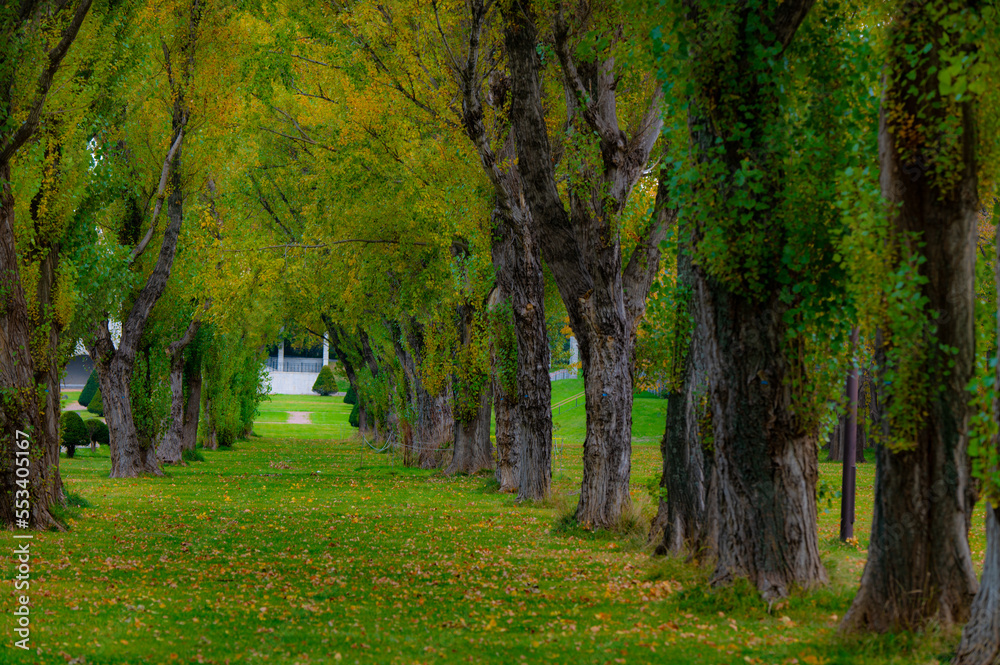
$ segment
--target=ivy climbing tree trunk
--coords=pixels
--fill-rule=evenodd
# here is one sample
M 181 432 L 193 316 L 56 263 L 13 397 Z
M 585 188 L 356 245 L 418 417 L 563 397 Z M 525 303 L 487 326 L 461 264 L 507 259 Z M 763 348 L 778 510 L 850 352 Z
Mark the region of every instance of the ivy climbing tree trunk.
M 408 423 L 410 431 L 404 432 L 404 444 L 409 434 L 408 454 L 404 454 L 404 460 L 425 469 L 438 468 L 441 463 L 440 449 L 453 440 L 454 432 L 450 386 L 437 395 L 430 394 L 420 376 L 419 368 L 421 364 L 420 354 L 424 347 L 423 326 L 412 317 L 408 316 L 401 324 L 389 328 L 400 333 L 392 335 L 396 354 L 406 377 L 407 400 L 416 421 Z M 400 421 L 405 421 L 406 417 L 400 417 Z
M 949 14 L 964 9 L 958 5 L 943 13 L 934 3 L 901 4 L 891 23 L 889 56 L 879 129 L 879 150 L 882 195 L 895 210 L 891 217 L 899 273 L 906 273 L 903 312 L 890 316 L 884 329 L 886 359 L 883 371 L 930 378 L 926 388 L 894 385 L 881 416 L 887 420 L 888 439 L 877 447 L 873 521 L 868 556 L 859 591 L 841 626 L 845 632 L 915 629 L 932 620 L 943 626 L 965 622 L 977 585 L 968 542 L 968 522 L 974 501 L 967 446 L 969 415 L 967 385 L 973 374 L 976 228 L 979 208 L 973 100 L 959 102 L 939 93 L 937 70 L 963 37 L 954 31 L 968 19 Z M 952 160 L 944 172 L 926 166 L 938 159 Z M 912 311 L 917 299 L 926 299 L 924 311 Z M 914 334 L 913 320 L 922 328 Z
M 510 115 L 516 139 L 517 162 L 533 234 L 558 286 L 579 346 L 585 385 L 587 430 L 584 446 L 584 472 L 576 518 L 582 523 L 602 527 L 614 526 L 630 506 L 632 375 L 636 332 L 650 284 L 659 267 L 659 245 L 676 213 L 665 203 L 642 232 L 630 261 L 624 266 L 616 224 L 632 190 L 643 174 L 663 122 L 660 113 L 661 90 L 655 85 L 644 116 L 635 123 L 631 137 L 619 128 L 615 91 L 619 71 L 614 59 L 578 62 L 576 45 L 570 43 L 571 30 L 562 11 L 554 18 L 554 47 L 560 63 L 569 119 L 582 134 L 598 136 L 600 163 L 583 163 L 572 171 L 566 210 L 555 179 L 554 154 L 549 141 L 541 81 L 534 4 L 525 2 L 509 7 L 504 18 L 505 45 L 510 65 L 511 97 Z
M 53 504 L 47 503 L 50 492 L 44 491 L 47 473 L 43 466 L 47 460 L 49 443 L 44 437 L 45 429 L 38 403 L 38 395 L 34 382 L 35 374 L 30 352 L 30 334 L 27 307 L 20 278 L 13 225 L 14 219 L 14 201 L 10 187 L 10 162 L 0 162 L 0 414 L 2 448 L 0 519 L 5 526 L 32 527 L 43 529 L 56 523 L 49 511 Z M 18 475 L 18 468 L 27 468 L 27 474 Z M 31 496 L 19 509 L 15 500 L 22 501 Z M 19 459 L 33 460 L 26 465 Z
M 696 219 L 691 244 L 699 253 L 692 274 L 694 312 L 704 355 L 718 491 L 718 542 L 713 583 L 726 583 L 740 577 L 749 579 L 767 600 L 786 595 L 793 585 L 810 587 L 828 580 L 819 556 L 815 487 L 818 476 L 816 433 L 794 415 L 791 379 L 805 374 L 798 359 L 786 357 L 786 305 L 779 296 L 781 285 L 775 279 L 787 237 L 779 211 L 785 176 L 781 159 L 768 144 L 769 136 L 781 122 L 779 82 L 774 58 L 786 49 L 813 4 L 812 0 L 793 0 L 780 3 L 716 3 L 686 1 L 682 36 L 690 41 L 690 68 L 696 74 L 688 101 L 688 121 L 692 159 L 702 175 L 695 186 L 696 196 L 712 197 L 730 207 L 720 213 L 710 206 L 691 210 Z M 735 281 L 706 259 L 700 250 L 707 236 L 717 238 L 725 232 L 733 235 L 725 241 L 732 251 L 760 251 L 746 265 L 768 266 L 758 271 L 730 268 L 745 274 Z M 716 23 L 735 27 L 723 36 L 702 26 Z M 766 245 L 755 244 L 753 232 L 766 234 Z M 752 186 L 743 179 L 748 168 L 755 174 Z M 757 289 L 746 285 L 757 279 Z
M 509 306 L 510 299 L 501 288 L 504 281 L 498 278 L 497 285 L 491 294 L 489 303 L 491 326 L 491 374 L 495 407 L 495 435 L 497 462 L 495 479 L 499 485 L 499 492 L 517 492 L 520 480 L 520 451 L 518 442 L 523 440 L 517 429 L 520 425 L 520 417 L 517 411 L 517 338 L 514 330 L 513 313 Z M 507 236 L 494 240 L 492 249 L 495 267 L 498 274 L 508 269 L 512 258 L 505 252 L 512 251 L 513 238 Z
M 11 160 L 39 127 L 44 105 L 55 76 L 91 7 L 91 0 L 80 0 L 73 9 L 71 3 L 23 2 L 4 8 L 0 14 L 0 59 L 4 63 L 0 72 L 0 107 L 8 114 L 20 106 L 15 100 L 16 88 L 31 90 L 34 95 L 25 108 L 27 113 L 20 123 L 9 123 L 0 130 L 0 525 L 45 529 L 58 524 L 49 510 L 63 499 L 58 466 L 59 444 L 57 429 L 59 410 L 58 369 L 49 363 L 36 368 L 31 357 L 31 324 L 20 274 L 14 219 L 14 199 L 11 187 Z M 43 47 L 41 72 L 35 81 L 16 84 L 15 78 L 29 50 L 27 46 L 37 34 L 59 34 L 58 42 L 49 50 Z M 48 389 L 44 403 L 39 400 L 37 382 L 40 378 Z M 48 255 L 49 271 L 54 273 L 57 256 Z M 60 33 L 55 30 L 69 15 Z M 27 469 L 27 475 L 19 475 L 19 469 Z M 50 335 L 46 345 L 51 348 L 53 341 Z M 50 390 L 55 379 L 56 391 Z M 30 460 L 26 467 L 21 460 Z
M 42 478 L 38 487 L 43 505 L 61 505 L 64 500 L 62 482 L 59 468 L 60 442 L 61 389 L 60 378 L 65 362 L 60 344 L 62 326 L 54 310 L 54 290 L 57 286 L 57 270 L 59 259 L 59 245 L 48 246 L 40 266 L 38 283 L 36 289 L 36 305 L 41 325 L 34 326 L 37 332 L 46 331 L 43 350 L 40 354 L 39 362 L 35 363 L 35 385 L 45 386 L 45 399 L 41 414 L 42 436 L 38 437 L 44 444 L 44 456 L 37 461 Z
M 61 477 L 59 472 L 61 395 L 60 376 L 67 360 L 65 352 L 60 343 L 64 323 L 56 310 L 56 293 L 60 287 L 59 280 L 61 241 L 66 232 L 55 234 L 52 230 L 60 228 L 60 224 L 52 219 L 55 198 L 60 195 L 59 186 L 62 179 L 62 147 L 59 133 L 60 123 L 52 120 L 39 132 L 46 142 L 45 161 L 48 175 L 30 203 L 29 212 L 34 230 L 34 237 L 30 247 L 22 255 L 27 269 L 38 269 L 33 303 L 29 307 L 29 325 L 33 332 L 35 342 L 31 345 L 35 386 L 44 387 L 44 401 L 41 405 L 40 419 L 42 428 L 36 437 L 39 445 L 46 452 L 36 462 L 43 477 L 37 487 L 40 501 L 45 505 L 58 505 L 64 501 Z
M 492 444 L 490 438 L 490 423 L 492 408 L 492 393 L 488 369 L 482 366 L 485 359 L 475 352 L 480 342 L 475 338 L 483 333 L 476 328 L 476 318 L 481 315 L 473 303 L 465 302 L 458 307 L 458 340 L 461 347 L 458 353 L 458 363 L 469 365 L 458 367 L 452 383 L 453 394 L 452 411 L 454 415 L 454 440 L 452 460 L 444 473 L 448 475 L 461 472 L 471 475 L 481 470 L 494 468 Z

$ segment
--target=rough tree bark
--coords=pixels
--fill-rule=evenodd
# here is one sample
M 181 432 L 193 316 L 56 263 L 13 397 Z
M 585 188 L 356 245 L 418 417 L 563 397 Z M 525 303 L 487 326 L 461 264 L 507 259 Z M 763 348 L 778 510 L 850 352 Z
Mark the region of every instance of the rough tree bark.
M 985 519 L 986 541 L 985 561 L 979 587 L 971 605 L 969 621 L 963 629 L 961 642 L 951 665 L 994 665 L 1000 661 L 1000 518 L 993 504 L 997 497 L 986 495 L 986 515 Z M 1000 243 L 996 243 L 996 254 L 994 262 L 994 282 L 1000 289 Z M 991 409 L 994 422 L 1000 419 L 1000 395 L 995 394 Z M 998 363 L 994 375 L 994 386 L 1000 385 L 1000 363 Z M 998 332 L 1000 332 L 1000 295 L 996 304 Z M 996 446 L 1000 442 L 995 438 L 990 444 Z
M 686 554 L 695 560 L 704 561 L 714 558 L 718 536 L 718 491 L 713 452 L 711 445 L 711 408 L 708 393 L 705 353 L 701 343 L 705 333 L 693 323 L 699 320 L 696 311 L 698 299 L 688 296 L 679 319 L 690 318 L 692 324 L 680 378 L 680 390 L 669 395 L 665 432 L 661 444 L 663 471 L 660 485 L 666 490 L 667 496 L 661 502 L 651 535 L 655 537 L 657 531 L 662 530 L 662 541 L 656 550 L 659 554 Z M 690 247 L 685 247 L 678 256 L 678 282 L 689 295 L 693 280 Z
M 505 365 L 517 354 L 516 332 L 514 336 L 508 334 L 508 326 L 512 331 L 514 325 L 512 313 L 509 317 L 503 304 L 510 299 L 504 295 L 499 282 L 491 295 L 489 305 L 491 312 L 493 333 L 490 341 L 491 373 L 495 407 L 495 435 L 497 462 L 495 479 L 499 485 L 499 492 L 517 492 L 520 480 L 520 459 L 518 442 L 522 440 L 517 430 L 520 425 L 520 418 L 517 412 L 517 389 L 516 374 L 511 381 L 510 368 Z M 512 239 L 508 238 L 501 242 L 493 242 L 494 264 L 501 271 L 497 262 L 497 248 L 512 244 Z
M 441 463 L 440 451 L 444 445 L 452 441 L 454 434 L 450 395 L 450 384 L 439 395 L 432 395 L 426 388 L 420 376 L 419 369 L 421 362 L 420 354 L 424 347 L 423 326 L 412 317 L 408 317 L 398 326 L 390 325 L 390 329 L 400 333 L 393 335 L 394 350 L 406 376 L 407 399 L 415 412 L 417 422 L 411 423 L 412 431 L 404 432 L 404 444 L 409 437 L 408 453 L 404 447 L 404 463 L 413 463 L 424 469 L 438 468 Z
M 184 395 L 185 350 L 195 337 L 201 325 L 201 316 L 196 316 L 190 323 L 182 337 L 170 344 L 166 352 L 170 359 L 171 413 L 171 419 L 167 429 L 157 449 L 157 457 L 162 464 L 178 464 L 182 463 L 183 438 L 186 421 L 185 407 L 190 401 L 190 397 L 186 402 Z
M 631 138 L 619 127 L 615 90 L 619 73 L 614 60 L 577 62 L 576 50 L 563 12 L 554 18 L 555 50 L 561 66 L 569 119 L 584 134 L 597 134 L 602 164 L 582 165 L 571 175 L 568 211 L 562 200 L 555 179 L 553 150 L 550 145 L 543 100 L 533 3 L 525 2 L 512 5 L 505 15 L 504 33 L 511 74 L 511 116 L 522 185 L 534 233 L 557 284 L 579 346 L 585 384 L 587 431 L 584 443 L 584 474 L 576 517 L 583 524 L 604 527 L 614 526 L 630 505 L 632 376 L 635 335 L 651 282 L 659 267 L 659 244 L 676 212 L 664 205 L 644 231 L 629 263 L 624 268 L 616 223 L 635 184 L 641 178 L 662 124 L 660 105 L 662 90 L 655 86 L 644 115 L 635 122 Z
M 927 281 L 917 289 L 927 300 L 926 311 L 937 330 L 923 339 L 905 341 L 925 345 L 921 375 L 931 377 L 932 387 L 918 408 L 926 414 L 918 425 L 913 440 L 893 449 L 884 443 L 877 447 L 874 508 L 868 557 L 858 593 L 840 628 L 846 632 L 915 629 L 932 620 L 943 626 L 965 622 L 977 586 L 968 541 L 968 522 L 974 498 L 966 449 L 969 418 L 967 385 L 974 368 L 974 293 L 977 214 L 979 210 L 973 101 L 958 103 L 938 94 L 939 56 L 960 36 L 946 33 L 947 15 L 942 18 L 930 3 L 901 4 L 891 26 L 889 57 L 879 130 L 882 197 L 895 206 L 891 220 L 900 263 L 921 254 L 927 259 L 918 269 Z M 942 150 L 956 161 L 946 175 L 925 167 Z M 889 351 L 894 343 L 891 322 L 882 332 Z M 933 46 L 914 61 L 913 54 L 926 43 Z M 942 132 L 944 122 L 953 122 L 960 131 Z M 890 413 L 897 396 L 889 393 L 885 413 Z M 892 436 L 892 422 L 882 426 Z
M 550 493 L 552 447 L 550 361 L 544 306 L 544 281 L 540 249 L 525 199 L 520 170 L 516 159 L 514 140 L 506 107 L 511 90 L 509 78 L 500 70 L 488 77 L 490 88 L 485 98 L 492 107 L 494 123 L 487 128 L 484 110 L 482 39 L 484 27 L 490 19 L 490 12 L 482 0 L 472 0 L 468 5 L 470 21 L 467 57 L 463 63 L 455 62 L 455 75 L 462 92 L 462 124 L 477 153 L 481 164 L 493 187 L 494 201 L 491 248 L 499 294 L 511 305 L 517 342 L 516 361 L 517 365 L 516 392 L 497 389 L 498 425 L 510 415 L 510 425 L 502 444 L 498 428 L 498 478 L 502 491 L 518 491 L 518 500 L 542 500 Z M 507 448 L 508 432 L 514 448 Z
M 2 463 L 0 467 L 2 490 L 0 497 L 0 520 L 5 525 L 30 526 L 43 529 L 55 524 L 47 498 L 51 494 L 45 490 L 46 476 L 51 472 L 44 468 L 50 443 L 45 438 L 45 428 L 37 397 L 34 368 L 30 352 L 30 329 L 26 302 L 20 279 L 14 232 L 14 202 L 10 187 L 10 168 L 8 162 L 0 162 L 0 295 L 0 378 L 0 426 L 2 430 Z M 27 476 L 17 476 L 17 470 L 25 464 L 18 459 L 29 459 Z M 27 480 L 27 487 L 17 486 L 18 479 Z M 30 496 L 26 504 L 16 503 L 25 500 L 25 493 Z M 28 450 L 29 456 L 16 454 Z M 58 452 L 58 439 L 55 443 Z
M 785 354 L 786 327 L 782 317 L 788 306 L 779 299 L 780 287 L 769 272 L 759 277 L 765 284 L 757 294 L 714 277 L 701 262 L 693 270 L 695 309 L 703 336 L 719 494 L 718 554 L 712 583 L 726 583 L 738 577 L 748 578 L 767 600 L 786 595 L 793 585 L 808 587 L 828 580 L 819 557 L 815 487 L 818 476 L 817 435 L 794 417 L 789 377 L 802 369 Z M 737 3 L 719 4 L 690 0 L 684 25 L 692 44 L 693 69 L 699 72 L 689 103 L 689 129 L 694 160 L 720 168 L 719 181 L 706 186 L 726 188 L 755 201 L 758 219 L 740 222 L 732 233 L 743 234 L 744 225 L 767 229 L 769 247 L 784 247 L 784 227 L 771 222 L 782 185 L 782 165 L 765 143 L 769 125 L 780 118 L 777 83 L 763 71 L 770 66 L 757 55 L 771 48 L 786 49 L 814 1 L 796 0 L 766 5 Z M 731 50 L 722 54 L 716 33 L 702 29 L 702 21 L 723 21 L 736 31 L 722 46 Z M 748 164 L 763 174 L 760 190 L 749 190 L 741 185 L 740 172 Z M 706 210 L 695 228 L 694 245 L 700 244 L 710 221 Z M 738 118 L 739 126 L 726 126 L 727 119 Z
M 63 498 L 58 467 L 59 446 L 58 427 L 59 408 L 58 367 L 35 367 L 31 357 L 31 326 L 19 269 L 14 224 L 14 201 L 11 185 L 10 160 L 37 130 L 46 98 L 56 72 L 75 39 L 91 5 L 91 0 L 81 0 L 72 14 L 56 45 L 45 54 L 45 63 L 33 87 L 24 87 L 35 92 L 25 119 L 8 133 L 0 133 L 0 524 L 43 529 L 58 525 L 49 509 Z M 49 28 L 36 23 L 62 20 L 70 3 L 41 8 L 38 2 L 21 2 L 18 10 L 11 11 L 4 29 L 6 43 L 0 46 L 0 55 L 6 62 L 0 74 L 0 108 L 15 109 L 14 86 L 26 33 Z M 45 405 L 39 403 L 36 382 L 40 378 L 49 388 Z M 47 260 L 49 269 L 54 273 L 58 249 L 52 248 Z M 27 468 L 27 477 L 17 475 L 19 468 Z M 32 460 L 26 467 L 21 466 L 23 459 Z M 19 487 L 17 480 L 28 481 Z M 50 389 L 54 379 L 57 390 Z
M 471 373 L 467 373 L 469 385 L 465 385 L 458 377 L 453 377 L 452 388 L 454 398 L 452 405 L 454 435 L 453 454 L 445 473 L 449 475 L 460 472 L 470 475 L 484 469 L 494 469 L 493 450 L 490 438 L 490 424 L 492 408 L 492 391 L 488 369 L 476 367 Z M 457 306 L 458 343 L 467 350 L 474 342 L 477 308 L 475 304 L 467 301 Z M 457 254 L 467 253 L 467 247 L 457 247 L 458 243 L 453 243 L 453 251 Z M 467 354 L 461 354 L 460 358 L 465 358 Z
M 479 393 L 479 403 L 474 418 L 468 421 L 456 418 L 454 424 L 454 451 L 452 459 L 445 472 L 448 476 L 455 473 L 472 474 L 485 469 L 493 469 L 493 452 L 490 437 L 490 425 L 492 405 L 492 392 L 488 383 Z
M 971 606 L 969 620 L 963 630 L 961 642 L 951 665 L 995 665 L 1000 659 L 1000 519 L 991 503 L 987 500 L 986 509 L 986 555 L 979 589 L 975 596 Z

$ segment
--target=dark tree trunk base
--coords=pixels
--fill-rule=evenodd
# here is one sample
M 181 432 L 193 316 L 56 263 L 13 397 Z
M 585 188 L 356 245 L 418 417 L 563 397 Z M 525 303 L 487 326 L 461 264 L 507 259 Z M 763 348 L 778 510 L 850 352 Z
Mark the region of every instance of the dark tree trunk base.
M 869 552 L 859 591 L 841 625 L 841 632 L 882 632 L 919 629 L 932 619 L 944 627 L 963 624 L 969 616 L 969 607 L 978 586 L 968 545 L 964 507 L 964 485 L 968 479 L 961 467 L 968 462 L 958 459 L 947 460 L 942 447 L 932 454 L 926 449 L 893 454 L 882 445 L 877 450 L 875 503 Z
M 493 453 L 490 438 L 490 426 L 492 399 L 488 388 L 483 390 L 480 396 L 480 403 L 474 420 L 468 424 L 460 421 L 455 421 L 455 436 L 454 453 L 451 461 L 445 472 L 446 476 L 461 473 L 471 475 L 483 470 L 493 470 Z
M 706 365 L 713 413 L 712 422 L 718 485 L 719 525 L 718 558 L 712 584 L 726 584 L 740 577 L 749 579 L 767 600 L 786 596 L 793 587 L 810 588 L 829 581 L 819 555 L 815 488 L 818 477 L 818 450 L 815 436 L 802 431 L 793 414 L 790 388 L 785 385 L 789 364 L 782 351 L 785 338 L 781 306 L 776 297 L 767 302 L 759 302 L 731 293 L 696 269 L 694 296 L 700 321 L 698 329 L 704 330 Z

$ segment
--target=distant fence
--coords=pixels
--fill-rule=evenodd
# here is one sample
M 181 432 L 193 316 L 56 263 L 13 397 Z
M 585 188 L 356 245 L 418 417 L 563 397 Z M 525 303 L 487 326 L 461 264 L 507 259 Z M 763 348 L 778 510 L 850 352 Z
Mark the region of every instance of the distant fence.
M 279 371 L 278 363 L 278 359 L 274 357 L 269 357 L 267 361 L 267 367 L 273 371 L 278 371 L 304 373 L 319 373 L 322 367 L 322 359 L 284 359 L 283 366 Z
M 550 380 L 554 381 L 556 380 L 573 379 L 577 379 L 577 369 L 565 369 L 554 372 L 550 372 Z

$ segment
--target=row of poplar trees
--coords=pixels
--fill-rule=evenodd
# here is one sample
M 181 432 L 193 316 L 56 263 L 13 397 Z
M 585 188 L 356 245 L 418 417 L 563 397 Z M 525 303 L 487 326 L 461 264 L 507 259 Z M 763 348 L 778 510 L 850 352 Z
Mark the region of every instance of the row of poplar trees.
M 976 332 L 977 245 L 995 195 L 997 10 L 992 3 L 777 0 L 590 3 L 499 0 L 311 6 L 260 3 L 261 21 L 224 2 L 187 1 L 160 8 L 23 1 L 0 16 L 6 36 L 2 76 L 0 260 L 4 521 L 12 522 L 14 430 L 30 430 L 39 458 L 32 486 L 53 488 L 52 414 L 58 414 L 58 365 L 39 340 L 56 330 L 55 262 L 64 239 L 44 228 L 46 205 L 29 206 L 36 232 L 14 219 L 17 152 L 56 144 L 42 137 L 60 116 L 45 100 L 89 11 L 111 26 L 126 8 L 152 25 L 168 11 L 177 28 L 155 38 L 162 86 L 161 156 L 134 173 L 151 181 L 145 200 L 121 203 L 133 225 L 116 232 L 120 273 L 122 337 L 113 343 L 105 316 L 89 317 L 85 338 L 98 366 L 112 433 L 113 477 L 158 470 L 130 421 L 133 366 L 147 320 L 169 283 L 185 216 L 202 222 L 189 247 L 204 253 L 190 279 L 199 295 L 169 352 L 179 352 L 208 311 L 236 320 L 253 294 L 265 294 L 277 312 L 315 315 L 317 332 L 328 335 L 364 405 L 361 426 L 395 436 L 417 465 L 433 466 L 438 445 L 452 441 L 452 471 L 490 467 L 489 413 L 495 404 L 500 484 L 528 500 L 549 494 L 552 441 L 548 285 L 579 345 L 588 414 L 578 521 L 613 528 L 629 509 L 632 404 L 640 329 L 651 315 L 666 316 L 670 395 L 664 441 L 664 547 L 712 561 L 715 584 L 747 577 L 767 600 L 827 582 L 816 539 L 817 434 L 845 365 L 848 330 L 859 326 L 874 345 L 882 409 L 870 555 L 844 630 L 885 630 L 970 621 L 958 656 L 961 662 L 991 662 L 997 651 L 1000 530 L 988 508 L 988 555 L 981 588 L 972 566 L 967 532 L 978 489 L 989 504 L 1000 495 L 991 417 L 977 420 L 968 386 L 990 410 L 995 333 Z M 194 82 L 201 58 L 228 62 L 237 36 L 254 47 L 238 66 L 245 85 L 225 91 Z M 251 170 L 197 156 L 181 168 L 198 151 L 240 150 L 254 151 Z M 116 142 L 96 162 L 135 163 L 141 146 Z M 72 78 L 82 92 L 93 73 L 118 70 L 83 61 Z M 212 107 L 208 100 L 244 98 L 249 110 Z M 154 237 L 161 247 L 155 260 L 144 253 Z

